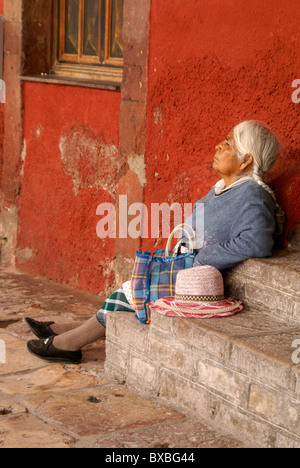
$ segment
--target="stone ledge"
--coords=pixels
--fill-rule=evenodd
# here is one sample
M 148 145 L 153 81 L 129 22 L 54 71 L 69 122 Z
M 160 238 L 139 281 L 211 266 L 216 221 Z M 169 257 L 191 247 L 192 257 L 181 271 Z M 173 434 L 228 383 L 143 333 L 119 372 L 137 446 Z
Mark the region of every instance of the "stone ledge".
M 288 321 L 297 326 L 300 322 L 300 252 L 292 252 L 285 250 L 276 252 L 273 257 L 264 259 L 251 259 L 226 272 L 224 276 L 226 290 L 227 294 L 239 299 L 243 301 L 246 306 L 260 310 L 262 310 L 272 316 L 282 320 Z
M 300 329 L 276 319 L 265 313 L 255 310 L 247 309 L 238 315 L 221 319 L 199 320 L 165 317 L 153 311 L 151 326 L 140 325 L 132 313 L 118 312 L 108 315 L 106 346 L 106 374 L 108 379 L 126 382 L 127 386 L 144 395 L 157 396 L 182 411 L 191 412 L 217 427 L 224 426 L 236 436 L 242 432 L 251 442 L 264 447 L 270 446 L 279 447 L 291 446 L 300 447 L 300 421 L 298 415 L 300 399 L 300 367 L 295 365 L 292 360 L 292 344 L 295 339 L 300 339 Z

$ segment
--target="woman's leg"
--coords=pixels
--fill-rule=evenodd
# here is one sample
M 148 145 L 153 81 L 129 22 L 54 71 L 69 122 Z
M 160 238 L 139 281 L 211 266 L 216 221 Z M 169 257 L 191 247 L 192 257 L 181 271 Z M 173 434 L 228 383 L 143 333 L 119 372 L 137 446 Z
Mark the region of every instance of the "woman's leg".
M 51 323 L 50 334 L 52 330 L 57 336 L 52 335 L 45 339 L 40 339 L 39 341 L 33 340 L 29 341 L 27 345 L 29 351 L 40 358 L 48 360 L 65 360 L 78 363 L 82 358 L 81 348 L 105 336 L 106 320 L 107 314 L 112 311 L 124 310 L 130 312 L 134 312 L 134 308 L 130 304 L 126 297 L 123 286 L 106 300 L 100 311 L 90 319 L 81 325 L 66 323 L 61 324 L 57 323 Z
M 59 335 L 61 334 L 77 328 L 82 325 L 82 322 L 56 322 L 52 324 L 51 324 L 50 328 L 55 334 Z
M 90 319 L 88 320 L 80 326 L 70 330 L 55 337 L 53 341 L 53 346 L 58 349 L 68 351 L 77 351 L 89 344 L 105 336 L 105 329 L 98 320 L 96 314 Z
M 106 320 L 107 314 L 113 311 L 122 311 L 135 312 L 135 310 L 128 301 L 125 294 L 123 285 L 107 299 L 101 309 L 89 320 L 80 326 L 74 329 L 55 337 L 53 341 L 53 346 L 58 349 L 68 351 L 78 351 L 83 347 L 105 336 Z

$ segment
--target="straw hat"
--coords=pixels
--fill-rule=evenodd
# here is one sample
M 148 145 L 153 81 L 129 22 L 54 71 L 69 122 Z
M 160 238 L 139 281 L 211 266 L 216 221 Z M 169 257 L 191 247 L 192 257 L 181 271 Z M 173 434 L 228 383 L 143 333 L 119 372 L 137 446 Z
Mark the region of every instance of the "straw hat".
M 175 297 L 166 297 L 150 304 L 150 308 L 155 310 L 164 315 L 194 318 L 208 318 L 229 316 L 240 312 L 243 308 L 242 302 L 229 298 L 224 298 L 224 284 L 221 272 L 211 266 L 201 266 L 179 271 L 176 282 L 175 291 Z

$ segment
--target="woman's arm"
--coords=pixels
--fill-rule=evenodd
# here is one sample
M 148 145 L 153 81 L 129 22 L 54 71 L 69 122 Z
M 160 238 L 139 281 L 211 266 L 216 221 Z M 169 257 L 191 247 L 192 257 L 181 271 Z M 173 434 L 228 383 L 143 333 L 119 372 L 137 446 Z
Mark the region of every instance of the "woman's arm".
M 243 261 L 250 258 L 261 258 L 271 256 L 274 242 L 273 237 L 275 226 L 273 211 L 269 203 L 265 200 L 256 200 L 251 199 L 244 204 L 242 209 L 235 218 L 231 227 L 230 240 L 225 240 L 217 244 L 207 244 L 203 246 L 197 255 L 193 266 L 210 265 L 220 270 L 230 268 Z

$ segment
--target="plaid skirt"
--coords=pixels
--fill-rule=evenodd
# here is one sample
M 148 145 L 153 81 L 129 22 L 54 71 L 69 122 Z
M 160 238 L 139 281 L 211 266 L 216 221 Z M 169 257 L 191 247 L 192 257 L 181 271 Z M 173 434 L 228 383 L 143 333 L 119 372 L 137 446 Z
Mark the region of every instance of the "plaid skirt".
M 97 318 L 101 325 L 106 326 L 106 322 L 107 314 L 114 311 L 136 312 L 134 308 L 130 303 L 125 293 L 126 288 L 126 284 L 129 285 L 126 283 L 123 285 L 107 299 L 102 307 L 97 313 Z

